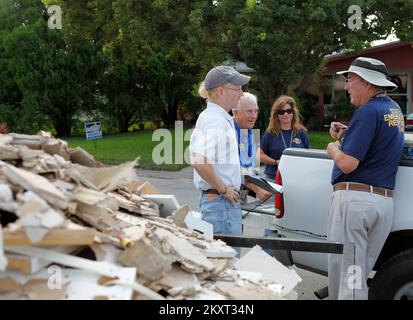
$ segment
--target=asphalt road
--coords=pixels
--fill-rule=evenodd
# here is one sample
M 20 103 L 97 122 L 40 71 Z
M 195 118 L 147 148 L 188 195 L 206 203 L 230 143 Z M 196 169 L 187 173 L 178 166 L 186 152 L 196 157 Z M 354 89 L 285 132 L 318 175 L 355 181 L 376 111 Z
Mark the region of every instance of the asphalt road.
M 144 181 L 149 181 L 163 193 L 166 194 L 174 194 L 180 205 L 181 204 L 189 204 L 192 210 L 197 210 L 200 193 L 195 188 L 193 182 L 193 168 L 187 167 L 180 171 L 176 172 L 142 170 L 138 170 L 138 176 Z M 328 282 L 326 277 L 295 267 L 294 268 L 303 280 L 295 289 L 298 295 L 298 300 L 318 300 L 314 294 L 315 291 L 327 286 Z

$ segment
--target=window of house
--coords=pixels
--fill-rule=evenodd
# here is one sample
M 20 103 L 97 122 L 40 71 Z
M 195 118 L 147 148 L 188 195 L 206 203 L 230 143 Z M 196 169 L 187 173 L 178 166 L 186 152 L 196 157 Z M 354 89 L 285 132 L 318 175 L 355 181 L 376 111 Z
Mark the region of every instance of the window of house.
M 395 73 L 397 74 L 392 74 L 390 77 L 390 81 L 398 85 L 397 89 L 391 92 L 388 92 L 388 96 L 390 97 L 398 103 L 401 108 L 404 115 L 406 115 L 407 111 L 408 95 L 407 87 L 408 89 L 408 74 L 406 73 Z

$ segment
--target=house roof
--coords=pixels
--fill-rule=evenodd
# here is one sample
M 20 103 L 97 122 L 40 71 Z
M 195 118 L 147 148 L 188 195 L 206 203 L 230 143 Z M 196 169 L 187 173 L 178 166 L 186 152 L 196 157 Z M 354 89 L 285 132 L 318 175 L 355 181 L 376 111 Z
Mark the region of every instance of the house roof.
M 413 55 L 413 41 L 397 41 L 388 43 L 372 47 L 356 53 L 354 52 L 349 52 L 329 55 L 324 57 L 328 60 L 326 74 L 330 74 L 342 70 L 346 70 L 354 59 L 361 56 L 374 58 L 384 62 L 389 70 L 398 70 L 413 69 L 413 59 L 411 58 Z

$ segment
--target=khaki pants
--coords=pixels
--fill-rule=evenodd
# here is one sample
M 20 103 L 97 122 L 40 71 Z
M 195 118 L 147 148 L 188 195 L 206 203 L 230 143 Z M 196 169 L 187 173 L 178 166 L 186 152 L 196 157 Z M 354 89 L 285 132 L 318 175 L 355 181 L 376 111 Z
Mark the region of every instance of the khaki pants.
M 366 282 L 369 275 L 382 249 L 391 229 L 393 217 L 393 198 L 378 195 L 373 193 L 348 190 L 333 191 L 332 198 L 332 202 L 329 214 L 328 227 L 328 232 L 327 236 L 329 241 L 346 242 L 351 242 L 355 244 L 355 265 L 354 269 L 355 274 L 354 279 L 360 279 L 359 283 L 345 284 L 350 285 L 355 289 L 354 298 L 358 300 L 364 300 L 368 299 L 368 290 Z M 341 269 L 342 255 L 338 254 L 329 254 L 328 261 L 329 295 L 329 299 L 338 299 Z

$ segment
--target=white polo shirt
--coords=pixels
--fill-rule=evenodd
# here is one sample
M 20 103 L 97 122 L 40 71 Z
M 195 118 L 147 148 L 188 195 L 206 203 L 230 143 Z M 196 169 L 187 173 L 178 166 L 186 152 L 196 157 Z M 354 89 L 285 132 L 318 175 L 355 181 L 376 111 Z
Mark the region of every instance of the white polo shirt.
M 237 142 L 234 123 L 232 117 L 220 106 L 212 102 L 208 102 L 207 107 L 198 117 L 195 128 L 191 136 L 189 148 L 192 163 L 194 153 L 204 156 L 212 166 L 215 173 L 223 182 L 226 186 L 231 185 L 238 191 L 241 185 L 241 174 Z M 194 170 L 194 184 L 198 190 L 205 190 L 213 188 L 204 180 L 200 177 L 196 170 Z

